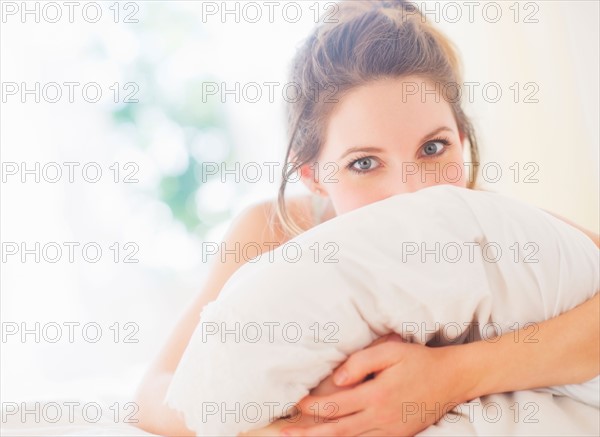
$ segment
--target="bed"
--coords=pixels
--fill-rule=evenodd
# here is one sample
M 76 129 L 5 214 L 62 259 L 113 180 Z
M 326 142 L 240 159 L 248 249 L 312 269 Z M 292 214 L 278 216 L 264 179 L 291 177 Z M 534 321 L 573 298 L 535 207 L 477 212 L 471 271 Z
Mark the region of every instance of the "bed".
M 198 409 L 208 401 L 243 402 L 297 402 L 352 353 L 368 345 L 377 337 L 393 332 L 425 345 L 433 336 L 420 337 L 405 327 L 405 321 L 464 326 L 476 319 L 479 327 L 491 322 L 506 331 L 516 324 L 544 321 L 578 305 L 598 293 L 600 279 L 598 249 L 582 232 L 544 212 L 501 195 L 438 185 L 409 195 L 396 196 L 340 216 L 294 239 L 306 256 L 290 263 L 281 247 L 274 251 L 275 259 L 264 259 L 244 265 L 230 278 L 216 301 L 204 306 L 200 321 L 175 373 L 165 401 L 184 414 L 188 427 L 200 435 L 277 435 L 277 424 L 261 434 L 251 432 L 270 424 L 263 415 L 259 422 L 221 420 L 213 416 L 205 420 Z M 534 435 L 600 435 L 600 377 L 585 383 L 484 396 L 459 405 L 419 436 Z M 339 342 L 314 341 L 311 333 L 294 343 L 276 338 L 272 340 L 226 342 L 214 336 L 207 338 L 206 324 L 302 320 L 308 326 L 334 319 L 339 323 Z M 152 435 L 122 421 L 117 424 L 108 417 L 93 424 L 82 420 L 36 423 L 30 415 L 24 420 L 16 413 L 9 414 L 3 405 L 2 435 L 126 435 Z M 496 242 L 502 247 L 513 248 L 515 243 L 535 242 L 540 262 L 516 263 L 513 255 L 521 261 L 531 255 L 524 244 L 520 245 L 521 252 L 490 262 L 482 248 L 470 259 L 437 260 L 431 264 L 413 257 L 400 261 L 406 254 L 399 251 L 407 241 L 434 243 Z M 333 241 L 338 244 L 337 263 L 327 264 L 314 262 L 313 244 Z M 442 338 L 440 345 L 462 339 L 464 332 L 455 332 L 451 338 Z M 314 286 L 314 277 L 323 278 L 320 284 L 331 293 Z
M 545 392 L 527 390 L 517 392 L 485 396 L 459 406 L 451 411 L 438 422 L 419 434 L 419 436 L 588 436 L 600 436 L 600 411 L 596 408 L 574 400 L 568 397 Z M 45 437 L 54 436 L 130 436 L 150 437 L 156 435 L 144 431 L 133 424 L 115 422 L 107 417 L 95 423 L 90 423 L 79 417 L 71 423 L 64 420 L 58 423 L 35 422 L 32 417 L 24 421 L 17 415 L 6 416 L 3 413 L 3 419 L 1 435 L 18 437 L 33 436 Z M 266 436 L 278 436 L 277 427 L 272 427 L 269 433 L 260 433 Z M 106 412 L 111 405 L 108 401 L 103 407 Z M 29 409 L 33 409 L 33 403 L 29 402 Z

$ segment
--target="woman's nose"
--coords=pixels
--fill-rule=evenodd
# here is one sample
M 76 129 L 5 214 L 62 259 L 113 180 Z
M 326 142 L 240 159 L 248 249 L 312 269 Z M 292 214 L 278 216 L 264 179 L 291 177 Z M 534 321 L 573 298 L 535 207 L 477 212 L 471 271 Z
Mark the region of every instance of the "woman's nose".
M 418 174 L 414 175 L 399 174 L 394 175 L 393 180 L 388 181 L 388 192 L 392 195 L 411 193 L 416 191 L 426 186 L 426 184 L 422 182 L 420 177 Z

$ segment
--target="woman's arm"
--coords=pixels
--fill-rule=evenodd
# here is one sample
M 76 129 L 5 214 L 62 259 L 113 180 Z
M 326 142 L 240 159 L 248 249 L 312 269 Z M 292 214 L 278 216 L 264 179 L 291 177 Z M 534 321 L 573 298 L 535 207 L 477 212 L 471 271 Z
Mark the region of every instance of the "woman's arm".
M 164 400 L 174 372 L 200 319 L 200 313 L 203 307 L 218 296 L 223 286 L 233 273 L 246 261 L 243 256 L 235 256 L 230 253 L 222 260 L 220 251 L 215 256 L 207 281 L 202 291 L 187 308 L 175 327 L 159 354 L 147 371 L 135 395 L 135 401 L 139 408 L 139 427 L 149 432 L 164 435 L 190 436 L 195 434 L 185 427 L 183 418 L 179 412 L 168 407 Z M 265 252 L 282 238 L 269 225 L 270 204 L 264 203 L 246 209 L 234 222 L 223 241 L 227 250 L 237 247 L 243 248 L 246 243 L 258 244 Z
M 458 372 L 462 377 L 466 390 L 463 396 L 465 400 L 488 394 L 558 385 L 582 383 L 600 374 L 600 295 L 596 294 L 593 298 L 573 309 L 554 318 L 517 332 L 504 334 L 497 342 L 482 341 L 456 346 L 454 355 L 463 371 Z

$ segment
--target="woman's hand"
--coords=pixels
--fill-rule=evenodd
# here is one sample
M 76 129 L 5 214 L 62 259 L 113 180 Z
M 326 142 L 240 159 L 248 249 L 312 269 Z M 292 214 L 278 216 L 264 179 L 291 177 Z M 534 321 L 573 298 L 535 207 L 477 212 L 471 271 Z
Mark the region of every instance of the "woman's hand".
M 435 348 L 403 342 L 399 336 L 394 335 L 379 339 L 367 348 L 353 354 L 328 378 L 308 396 L 297 404 L 303 415 L 319 415 L 326 423 L 307 426 L 300 423 L 282 427 L 280 435 L 301 436 L 414 435 L 434 423 L 460 403 L 466 401 L 463 381 L 458 381 L 459 376 L 453 355 L 453 347 Z M 373 373 L 375 378 L 363 382 L 364 378 Z M 331 376 L 338 386 L 331 385 Z
M 432 424 L 457 405 L 483 395 L 559 385 L 583 383 L 600 374 L 600 363 L 598 359 L 600 352 L 600 295 L 596 294 L 593 298 L 555 318 L 495 337 L 492 342 L 481 340 L 470 343 L 436 348 L 394 341 L 387 341 L 355 353 L 333 373 L 334 381 L 343 373 L 347 374 L 346 382 L 338 385 L 355 384 L 372 372 L 378 373 L 374 379 L 359 384 L 349 390 L 323 396 L 311 394 L 298 404 L 303 409 L 315 408 L 330 422 L 313 426 L 284 426 L 281 430 L 297 436 L 338 435 L 414 435 Z M 331 404 L 325 410 L 327 403 L 332 403 L 337 409 L 335 414 L 331 414 Z

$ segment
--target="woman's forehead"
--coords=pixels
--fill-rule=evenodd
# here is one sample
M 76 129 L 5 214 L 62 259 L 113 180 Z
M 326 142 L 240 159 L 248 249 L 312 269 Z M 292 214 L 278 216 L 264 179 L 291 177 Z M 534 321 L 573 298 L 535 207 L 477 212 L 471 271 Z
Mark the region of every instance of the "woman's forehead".
M 388 79 L 370 83 L 350 91 L 336 104 L 336 108 L 331 114 L 326 132 L 326 143 L 336 144 L 340 143 L 349 147 L 358 142 L 380 142 L 387 143 L 392 139 L 403 138 L 408 143 L 421 140 L 424 135 L 443 125 L 449 127 L 457 133 L 451 105 L 435 93 L 434 85 L 430 82 L 426 85 L 420 85 L 425 80 L 418 78 L 404 78 L 402 79 Z M 426 94 L 405 91 L 414 84 L 426 90 Z

